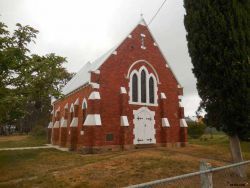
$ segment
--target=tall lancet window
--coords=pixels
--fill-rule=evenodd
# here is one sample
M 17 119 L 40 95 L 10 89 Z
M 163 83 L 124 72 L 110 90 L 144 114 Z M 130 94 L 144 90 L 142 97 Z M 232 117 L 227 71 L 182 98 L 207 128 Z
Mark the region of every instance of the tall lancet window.
M 146 74 L 144 70 L 142 70 L 141 75 L 141 101 L 142 103 L 146 103 Z
M 82 113 L 83 119 L 82 123 L 84 124 L 85 121 L 87 116 L 87 105 L 85 100 L 83 100 L 82 109 Z
M 134 102 L 138 102 L 138 78 L 136 74 L 134 74 L 132 78 L 132 101 Z
M 154 91 L 155 93 L 154 88 L 154 82 L 153 77 L 150 77 L 149 82 L 149 102 L 153 104 L 155 102 L 154 95 Z
M 73 119 L 74 115 L 74 106 L 75 105 L 71 104 L 69 118 L 69 122 L 71 123 Z

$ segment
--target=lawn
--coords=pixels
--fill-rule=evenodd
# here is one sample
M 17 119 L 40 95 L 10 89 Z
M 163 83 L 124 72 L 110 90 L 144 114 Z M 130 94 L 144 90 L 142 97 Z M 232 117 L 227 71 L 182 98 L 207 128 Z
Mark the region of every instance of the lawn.
M 41 146 L 42 146 L 48 143 L 45 137 L 43 136 L 39 136 L 35 137 L 30 135 L 16 135 L 14 136 L 4 136 L 0 137 L 0 148 L 6 148 L 23 147 Z
M 190 144 L 184 148 L 156 148 L 104 153 L 103 154 L 83 155 L 70 152 L 64 152 L 53 149 L 25 150 L 21 151 L 0 151 L 0 187 L 120 187 L 173 176 L 196 171 L 199 169 L 199 161 L 205 159 L 214 166 L 221 166 L 230 163 L 231 160 L 228 146 L 228 138 L 224 135 L 216 135 L 212 138 L 190 139 Z M 243 152 L 245 160 L 250 158 L 250 143 L 243 142 Z M 23 140 L 34 139 L 28 137 Z M 2 144 L 0 139 L 0 146 Z

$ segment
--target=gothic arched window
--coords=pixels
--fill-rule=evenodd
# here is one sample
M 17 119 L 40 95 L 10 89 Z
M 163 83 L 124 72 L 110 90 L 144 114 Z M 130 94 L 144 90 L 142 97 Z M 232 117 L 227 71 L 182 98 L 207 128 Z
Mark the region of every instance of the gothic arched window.
M 153 73 L 149 72 L 147 68 L 144 66 L 139 67 L 139 69 L 134 69 L 129 75 L 129 104 L 142 105 L 157 106 L 157 102 L 158 98 L 157 94 L 158 90 L 157 79 L 156 80 L 157 73 Z
M 134 102 L 138 102 L 138 78 L 136 74 L 134 74 L 132 78 L 132 101 Z
M 71 123 L 73 119 L 74 115 L 74 105 L 72 104 L 70 108 L 69 121 L 69 123 Z
M 82 108 L 82 113 L 83 119 L 82 123 L 84 124 L 85 121 L 87 116 L 87 106 L 86 101 L 83 101 Z
M 155 101 L 155 100 L 154 97 L 155 99 L 154 92 L 155 92 L 154 89 L 154 82 L 153 77 L 150 77 L 149 82 L 149 101 L 150 103 L 154 103 Z
M 142 103 L 146 103 L 147 102 L 146 99 L 146 74 L 144 70 L 142 70 L 141 75 L 141 101 Z

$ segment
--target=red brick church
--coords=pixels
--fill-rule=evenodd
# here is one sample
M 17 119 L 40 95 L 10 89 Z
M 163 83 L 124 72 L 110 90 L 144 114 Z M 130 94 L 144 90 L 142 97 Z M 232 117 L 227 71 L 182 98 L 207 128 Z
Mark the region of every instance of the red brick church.
M 50 143 L 64 147 L 68 147 L 72 150 L 87 152 L 97 152 L 100 150 L 113 150 L 134 148 L 147 145 L 156 146 L 184 145 L 187 141 L 187 125 L 184 119 L 184 109 L 181 105 L 181 98 L 183 94 L 183 89 L 178 82 L 167 61 L 144 20 L 141 20 L 137 26 L 129 33 L 124 40 L 95 61 L 87 63 L 68 83 L 62 90 L 63 97 L 53 102 L 52 119 L 48 127 L 48 138 Z

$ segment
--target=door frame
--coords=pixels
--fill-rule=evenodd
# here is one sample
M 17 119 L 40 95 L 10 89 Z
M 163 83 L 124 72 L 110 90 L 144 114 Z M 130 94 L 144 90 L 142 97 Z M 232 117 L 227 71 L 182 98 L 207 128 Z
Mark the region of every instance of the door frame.
M 139 142 L 135 139 L 137 139 L 137 135 L 135 134 L 139 134 L 137 132 L 136 126 L 140 126 L 136 123 L 138 123 L 138 120 L 136 120 L 136 116 L 140 113 L 144 112 L 145 111 L 149 114 L 152 119 L 151 121 L 151 125 L 152 129 L 153 129 L 151 134 L 153 134 L 153 139 L 152 144 L 155 144 L 156 143 L 156 139 L 155 134 L 156 136 L 155 122 L 155 118 L 154 120 L 155 115 L 155 111 L 152 111 L 147 108 L 149 107 L 142 107 L 136 110 L 133 110 L 133 116 L 134 114 L 133 122 L 134 126 L 133 133 L 134 137 L 133 140 L 133 144 L 151 144 L 149 143 L 137 143 Z

